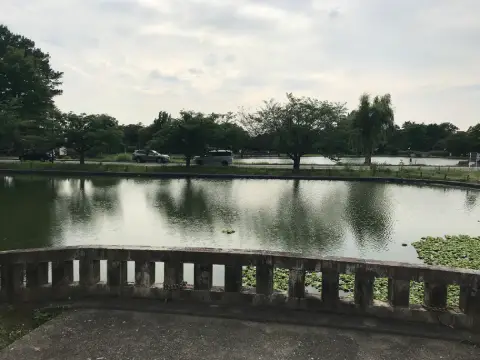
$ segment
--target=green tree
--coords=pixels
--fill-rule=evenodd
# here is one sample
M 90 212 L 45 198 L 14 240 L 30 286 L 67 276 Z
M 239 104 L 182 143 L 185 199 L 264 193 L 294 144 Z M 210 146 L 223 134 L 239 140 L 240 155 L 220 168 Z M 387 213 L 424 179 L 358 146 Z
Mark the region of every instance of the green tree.
M 235 152 L 237 152 L 245 148 L 247 144 L 248 140 L 248 134 L 245 129 L 238 125 L 231 122 L 227 121 L 217 124 L 216 124 L 213 135 L 213 144 L 211 144 L 217 148 L 230 149 Z
M 264 102 L 263 108 L 253 114 L 242 114 L 242 121 L 245 127 L 249 130 L 251 135 L 256 136 L 263 134 L 272 134 L 274 138 L 272 147 L 281 153 L 286 153 L 289 158 L 293 160 L 293 170 L 299 170 L 301 157 L 308 153 L 319 151 L 326 157 L 336 159 L 335 151 L 328 139 L 346 114 L 345 105 L 305 97 L 299 98 L 287 93 L 287 102 L 282 104 L 273 100 Z
M 148 126 L 142 128 L 139 132 L 139 148 L 147 147 L 148 148 L 152 148 L 152 145 L 159 145 L 152 140 L 156 137 L 158 137 L 158 133 L 169 126 L 172 121 L 172 117 L 169 113 L 164 111 L 160 111 L 158 115 L 154 120 L 153 123 Z M 159 151 L 160 149 L 155 148 Z
M 97 151 L 107 151 L 112 148 L 118 147 L 122 140 L 123 134 L 118 125 L 118 121 L 114 118 L 105 114 L 97 115 L 92 115 L 68 113 L 64 116 L 65 124 L 65 128 L 64 135 L 68 145 L 74 149 L 79 154 L 80 160 L 80 164 L 84 164 L 86 153 L 93 148 Z
M 216 114 L 206 115 L 200 112 L 188 111 L 181 111 L 179 119 L 172 120 L 168 125 L 163 127 L 160 131 L 156 133 L 154 138 L 150 143 L 150 147 L 155 148 L 167 148 L 176 153 L 184 155 L 187 168 L 191 163 L 191 159 L 196 155 L 202 155 L 212 143 L 215 126 L 215 120 L 220 116 Z
M 6 26 L 0 24 L 0 144 L 9 146 L 18 150 L 25 147 L 45 147 L 46 135 L 51 135 L 51 123 L 50 119 L 51 113 L 55 111 L 53 98 L 63 92 L 59 89 L 63 73 L 55 71 L 51 68 L 49 55 L 36 47 L 33 41 L 20 35 L 12 33 Z
M 455 156 L 466 156 L 470 152 L 472 152 L 473 145 L 472 144 L 472 138 L 468 132 L 463 131 L 459 131 L 449 137 L 445 141 L 445 145 L 448 152 Z
M 11 101 L 5 101 L 0 103 L 0 151 L 7 153 L 10 153 L 15 146 L 17 135 L 18 125 L 20 121 L 18 114 L 16 110 L 15 102 Z
M 467 131 L 470 141 L 470 145 L 471 147 L 469 152 L 480 152 L 480 123 L 474 126 L 470 127 Z
M 130 147 L 136 149 L 140 147 L 140 134 L 143 130 L 145 127 L 140 123 L 136 124 L 131 124 L 125 125 L 121 127 L 123 131 L 123 142 L 126 147 Z
M 376 96 L 372 101 L 369 94 L 364 93 L 360 98 L 360 103 L 358 109 L 352 112 L 352 123 L 353 129 L 356 133 L 365 157 L 365 165 L 371 165 L 371 159 L 375 148 L 385 137 L 388 130 L 394 128 L 394 111 L 392 105 L 390 93 L 382 96 Z

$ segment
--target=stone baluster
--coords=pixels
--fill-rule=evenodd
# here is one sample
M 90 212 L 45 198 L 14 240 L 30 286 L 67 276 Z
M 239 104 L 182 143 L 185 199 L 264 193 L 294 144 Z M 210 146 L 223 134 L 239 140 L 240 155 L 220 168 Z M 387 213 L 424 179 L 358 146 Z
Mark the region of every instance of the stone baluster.
M 288 294 L 289 298 L 305 298 L 305 278 L 306 272 L 301 269 L 292 269 L 289 271 L 289 275 Z
M 273 258 L 267 255 L 257 262 L 256 267 L 256 293 L 269 296 L 273 293 L 273 277 L 274 269 Z
M 23 290 L 24 286 L 25 270 L 25 263 L 14 263 L 12 264 L 8 264 L 2 265 L 1 270 L 1 282 L 3 297 L 9 301 L 15 301 L 20 294 Z
M 390 278 L 388 280 L 388 300 L 391 306 L 398 307 L 409 307 L 410 285 L 410 280 L 401 280 Z
M 40 263 L 28 263 L 26 267 L 26 284 L 27 288 L 36 288 L 41 287 L 48 284 L 48 278 L 49 262 L 42 262 Z
M 212 264 L 194 264 L 194 290 L 210 290 L 212 286 L 212 282 L 213 266 Z
M 144 287 L 149 288 L 155 284 L 155 262 L 144 261 L 142 262 L 137 261 L 135 264 L 135 285 Z
M 225 265 L 225 292 L 240 292 L 242 288 L 243 270 L 241 265 Z
M 441 282 L 425 282 L 424 287 L 424 303 L 426 307 L 437 308 L 446 308 L 447 302 L 447 285 Z
M 100 280 L 100 260 L 95 259 L 93 251 L 86 250 L 81 257 L 79 263 L 79 268 L 80 282 L 81 286 L 85 287 L 89 287 L 97 284 Z
M 355 304 L 361 307 L 367 307 L 373 305 L 373 289 L 375 277 L 373 273 L 362 268 L 358 268 L 355 274 L 354 297 Z
M 74 271 L 73 260 L 69 260 L 65 261 L 52 261 L 52 290 L 54 298 L 59 299 L 66 298 L 70 296 L 70 287 L 73 283 L 74 275 Z
M 73 278 L 74 274 L 73 265 L 73 260 L 68 260 L 66 261 L 52 261 L 52 288 L 55 289 L 61 287 L 65 287 L 73 284 Z
M 127 261 L 123 261 L 107 260 L 107 284 L 111 287 L 122 287 L 127 285 Z
M 324 303 L 330 306 L 334 306 L 338 303 L 339 297 L 339 273 L 336 269 L 332 268 L 322 268 L 322 288 L 321 295 L 323 303 Z
M 477 285 L 460 285 L 460 293 L 459 306 L 463 313 L 467 315 L 475 317 L 480 319 L 480 287 Z
M 180 285 L 183 281 L 183 263 L 178 262 L 174 261 L 165 261 L 164 264 L 164 288 L 168 288 L 173 286 Z

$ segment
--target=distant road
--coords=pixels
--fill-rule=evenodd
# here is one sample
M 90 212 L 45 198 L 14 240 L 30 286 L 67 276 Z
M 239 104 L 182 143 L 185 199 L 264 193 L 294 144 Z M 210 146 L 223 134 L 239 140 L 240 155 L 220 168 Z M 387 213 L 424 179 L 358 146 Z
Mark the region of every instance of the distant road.
M 253 167 L 251 168 L 259 167 L 281 169 L 292 169 L 292 164 L 241 164 L 237 163 L 232 165 L 236 167 Z M 301 169 L 325 169 L 342 167 L 339 165 L 316 165 L 305 163 L 301 165 Z M 174 162 L 166 164 L 160 164 L 153 162 L 149 163 L 144 163 L 139 166 L 185 166 L 185 163 L 178 163 Z M 139 165 L 133 162 L 101 162 L 104 164 L 129 165 Z M 19 162 L 19 159 L 0 159 L 0 163 L 10 163 Z M 70 163 L 77 164 L 80 162 L 76 160 L 56 160 L 57 163 Z M 412 165 L 412 168 L 430 170 L 436 166 L 420 166 Z M 382 167 L 386 167 L 394 171 L 396 171 L 401 167 L 398 165 L 382 165 Z M 450 169 L 468 170 L 468 167 L 463 167 L 451 166 Z M 355 170 L 359 170 L 366 167 L 362 165 L 349 167 Z M 84 162 L 88 164 L 95 164 L 102 161 L 89 161 Z M 442 168 L 449 167 L 447 166 L 439 166 Z M 403 167 L 409 167 L 408 165 Z

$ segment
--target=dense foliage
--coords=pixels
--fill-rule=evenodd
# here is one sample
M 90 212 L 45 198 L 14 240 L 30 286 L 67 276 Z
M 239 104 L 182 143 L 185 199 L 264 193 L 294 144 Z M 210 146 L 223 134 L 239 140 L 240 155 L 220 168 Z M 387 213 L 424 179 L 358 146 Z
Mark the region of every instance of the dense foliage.
M 285 155 L 292 159 L 294 170 L 299 169 L 302 156 L 313 153 L 335 159 L 343 155 L 365 155 L 365 163 L 370 164 L 372 154 L 409 155 L 465 156 L 469 152 L 480 152 L 480 123 L 462 132 L 453 123 L 430 124 L 406 122 L 400 127 L 394 123 L 394 108 L 390 94 L 372 97 L 367 94 L 361 96 L 358 108 L 348 113 L 345 104 L 287 94 L 286 102 L 266 101 L 257 111 L 220 114 L 216 113 L 206 114 L 194 111 L 182 111 L 177 118 L 162 110 L 151 124 L 134 123 L 120 126 L 116 119 L 106 114 L 85 114 L 63 113 L 55 107 L 54 98 L 62 93 L 61 86 L 62 73 L 51 69 L 49 55 L 36 47 L 33 41 L 10 31 L 6 26 L 0 25 L 0 154 L 17 155 L 27 149 L 49 150 L 63 146 L 67 147 L 69 156 L 77 156 L 83 161 L 87 157 L 128 152 L 138 149 L 147 148 L 166 153 L 183 154 L 188 165 L 192 157 L 212 148 L 229 149 L 240 155 L 265 153 Z

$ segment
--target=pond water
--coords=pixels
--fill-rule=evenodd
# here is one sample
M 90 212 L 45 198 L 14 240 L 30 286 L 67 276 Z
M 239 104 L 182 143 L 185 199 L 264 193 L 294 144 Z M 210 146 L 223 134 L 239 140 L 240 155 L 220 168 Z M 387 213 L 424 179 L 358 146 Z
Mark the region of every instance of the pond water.
M 412 157 L 412 165 L 444 166 L 456 166 L 460 160 L 459 159 L 445 158 L 420 158 Z M 287 158 L 270 157 L 248 158 L 242 159 L 236 156 L 235 161 L 237 163 L 251 164 L 258 163 L 283 164 L 293 164 L 293 161 Z M 410 158 L 408 157 L 374 156 L 371 161 L 378 164 L 399 165 L 402 161 L 404 165 L 410 165 Z M 335 165 L 335 162 L 327 158 L 320 156 L 313 156 L 309 157 L 302 157 L 301 163 L 305 165 Z M 362 165 L 364 162 L 364 157 L 349 157 L 340 159 L 342 163 L 346 163 Z
M 416 253 L 412 246 L 401 246 L 426 236 L 442 236 L 446 234 L 459 234 L 478 235 L 480 227 L 479 191 L 450 188 L 338 181 L 248 180 L 142 180 L 111 178 L 56 178 L 19 176 L 15 177 L 0 177 L 0 249 L 29 248 L 80 244 L 174 246 L 258 249 L 299 252 L 310 255 L 332 255 L 412 262 L 416 261 Z M 232 229 L 236 233 L 226 234 L 225 229 Z

